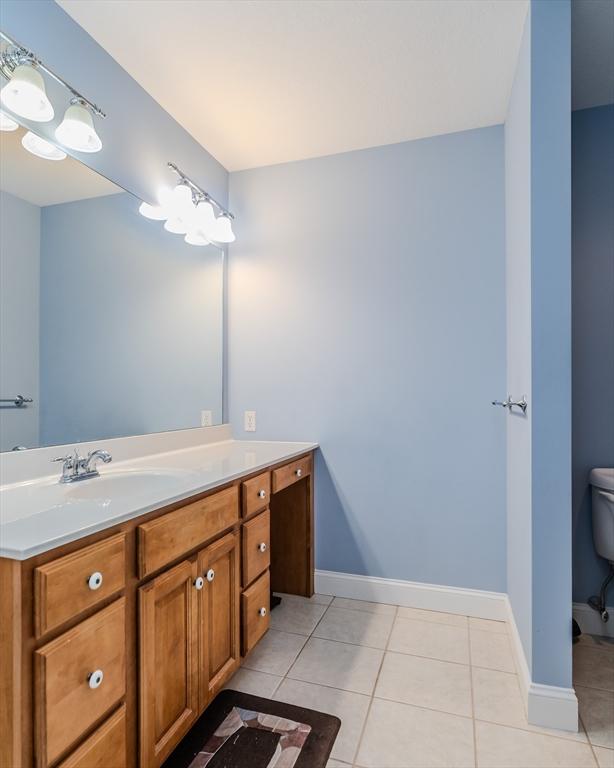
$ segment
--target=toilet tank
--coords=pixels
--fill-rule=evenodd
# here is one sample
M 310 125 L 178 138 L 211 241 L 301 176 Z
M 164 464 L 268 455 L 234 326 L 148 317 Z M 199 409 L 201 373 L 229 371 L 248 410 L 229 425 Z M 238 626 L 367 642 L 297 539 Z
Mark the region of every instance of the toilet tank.
M 594 546 L 598 554 L 614 564 L 614 468 L 596 468 L 591 471 L 589 478 L 592 488 L 592 514 Z

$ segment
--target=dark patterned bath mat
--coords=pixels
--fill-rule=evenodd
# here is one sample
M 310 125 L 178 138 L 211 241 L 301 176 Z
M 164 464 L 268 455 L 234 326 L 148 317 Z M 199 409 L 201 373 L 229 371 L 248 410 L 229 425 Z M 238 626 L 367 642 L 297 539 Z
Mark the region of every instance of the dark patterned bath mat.
M 163 768 L 325 768 L 341 723 L 337 717 L 311 710 L 226 689 L 218 695 L 163 765 Z

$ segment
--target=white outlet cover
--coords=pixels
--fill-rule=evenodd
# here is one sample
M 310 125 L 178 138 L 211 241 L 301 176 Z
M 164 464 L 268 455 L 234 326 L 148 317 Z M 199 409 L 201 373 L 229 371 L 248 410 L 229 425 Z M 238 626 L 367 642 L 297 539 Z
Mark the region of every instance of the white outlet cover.
M 244 431 L 249 432 L 256 432 L 256 411 L 244 411 Z
M 208 427 L 212 426 L 212 410 L 201 410 L 201 427 Z

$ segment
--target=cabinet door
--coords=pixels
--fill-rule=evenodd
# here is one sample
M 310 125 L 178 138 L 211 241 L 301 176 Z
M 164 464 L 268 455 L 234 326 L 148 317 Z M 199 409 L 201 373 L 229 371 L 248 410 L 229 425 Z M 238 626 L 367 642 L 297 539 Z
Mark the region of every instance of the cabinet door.
M 198 560 L 198 574 L 204 578 L 204 585 L 200 599 L 199 628 L 200 652 L 200 708 L 204 707 L 217 693 L 238 667 L 240 662 L 239 633 L 239 601 L 240 585 L 239 562 L 239 534 L 235 532 L 225 536 L 199 553 Z
M 185 734 L 197 715 L 198 703 L 198 662 L 196 625 L 198 609 L 198 587 L 202 585 L 196 578 L 196 562 L 184 561 L 139 589 L 140 643 L 140 764 L 142 768 L 150 768 L 160 765 Z

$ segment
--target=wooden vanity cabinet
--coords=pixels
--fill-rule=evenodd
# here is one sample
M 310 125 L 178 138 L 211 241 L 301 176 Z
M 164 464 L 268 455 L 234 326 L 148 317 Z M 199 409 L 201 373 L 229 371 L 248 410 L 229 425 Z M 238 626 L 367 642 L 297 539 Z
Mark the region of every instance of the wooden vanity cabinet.
M 196 586 L 197 569 L 195 560 L 185 561 L 170 569 L 139 589 L 139 641 L 140 761 L 142 766 L 159 766 L 188 730 L 198 711 L 198 594 Z
M 270 589 L 309 596 L 313 593 L 313 500 L 311 452 L 290 462 L 281 462 L 237 479 L 228 485 L 146 514 L 21 562 L 0 557 L 0 768 L 158 768 L 237 669 L 245 656 L 268 630 Z
M 240 661 L 240 615 L 239 608 L 240 586 L 240 541 L 238 532 L 234 532 L 213 543 L 198 555 L 197 570 L 205 582 L 199 596 L 198 639 L 199 645 L 199 707 L 202 711 L 239 667 Z

